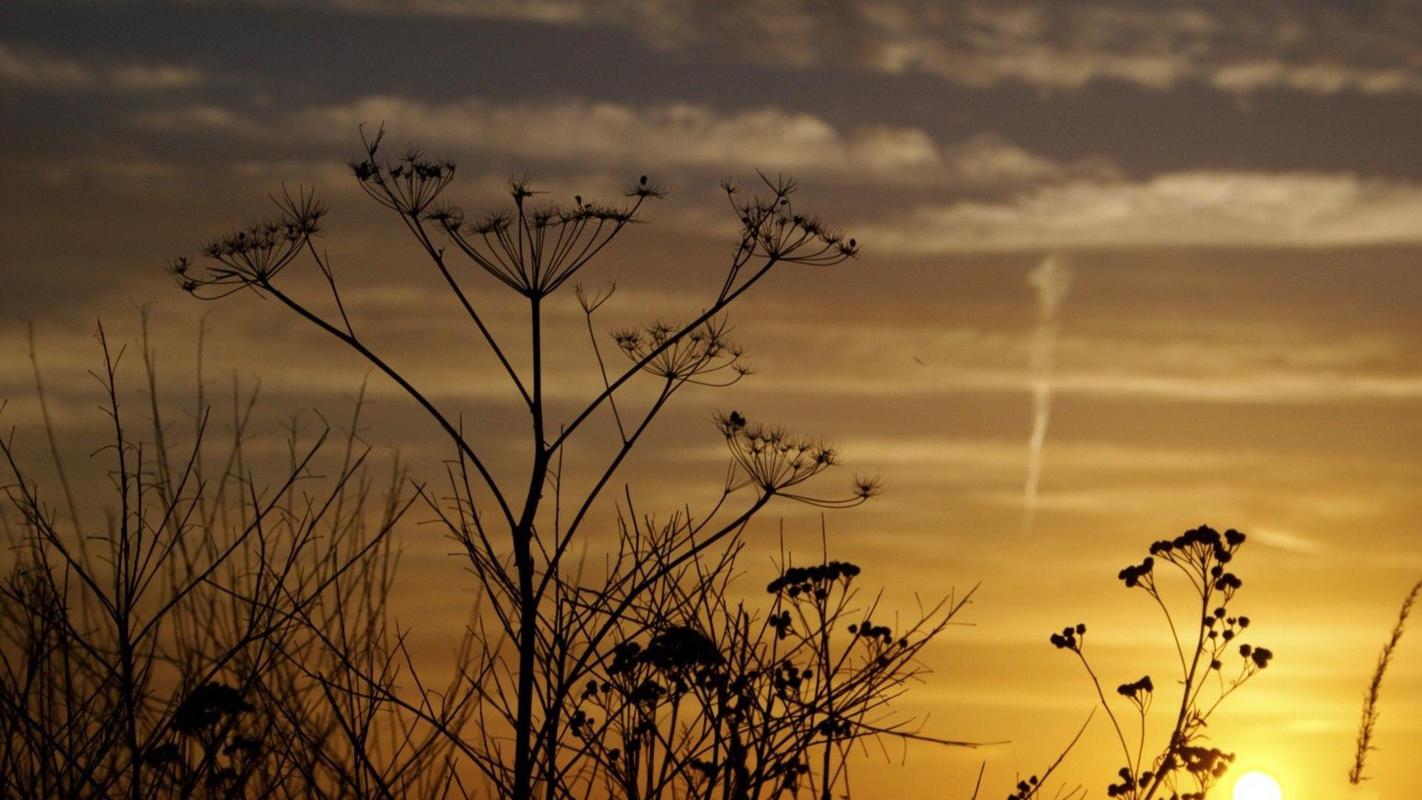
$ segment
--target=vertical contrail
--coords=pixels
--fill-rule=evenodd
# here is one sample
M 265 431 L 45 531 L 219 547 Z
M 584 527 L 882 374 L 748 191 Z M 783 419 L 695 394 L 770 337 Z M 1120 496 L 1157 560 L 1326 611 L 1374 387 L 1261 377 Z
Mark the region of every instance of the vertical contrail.
M 1070 286 L 1071 274 L 1063 260 L 1055 255 L 1050 255 L 1028 275 L 1028 283 L 1036 290 L 1038 303 L 1038 319 L 1031 343 L 1030 361 L 1033 401 L 1033 421 L 1029 444 L 1029 460 L 1024 492 L 1023 533 L 1032 532 L 1037 504 L 1043 449 L 1051 411 L 1053 365 L 1057 334 L 1056 313 Z

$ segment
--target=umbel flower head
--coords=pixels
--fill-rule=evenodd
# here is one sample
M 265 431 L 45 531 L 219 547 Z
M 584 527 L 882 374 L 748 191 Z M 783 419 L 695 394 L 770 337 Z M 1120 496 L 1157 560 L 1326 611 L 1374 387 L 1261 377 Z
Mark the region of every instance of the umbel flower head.
M 838 455 L 833 449 L 819 442 L 794 436 L 781 429 L 750 423 L 738 412 L 733 410 L 727 414 L 717 416 L 716 422 L 726 439 L 734 459 L 751 482 L 769 491 L 773 491 L 800 483 L 838 463 Z
M 823 564 L 801 567 L 789 567 L 767 585 L 767 592 L 774 594 L 784 593 L 791 598 L 804 594 L 810 595 L 827 590 L 828 585 L 841 581 L 847 586 L 852 579 L 860 574 L 861 568 L 856 564 L 831 560 Z
M 536 205 L 532 199 L 544 193 L 534 189 L 527 176 L 511 179 L 507 187 L 512 207 L 487 212 L 470 221 L 462 209 L 450 204 L 422 208 L 418 215 L 439 227 L 462 253 L 487 273 L 519 293 L 529 297 L 542 297 L 554 292 L 608 245 L 627 225 L 639 221 L 638 213 L 645 200 L 663 197 L 666 192 L 645 175 L 623 192 L 627 200 L 621 203 L 598 203 L 576 195 L 570 205 Z
M 758 173 L 763 184 L 770 189 L 768 195 L 746 194 L 732 181 L 723 181 L 722 186 L 741 224 L 742 248 L 747 255 L 760 256 L 779 261 L 821 266 L 839 263 L 858 254 L 857 241 L 830 230 L 817 217 L 800 214 L 793 207 L 792 197 L 798 187 L 794 181 L 783 178 L 772 180 L 762 173 Z
M 667 671 L 682 670 L 701 666 L 722 664 L 724 660 L 715 643 L 697 629 L 682 625 L 669 625 L 654 635 L 641 655 L 643 660 L 660 670 Z
M 435 201 L 453 179 L 456 165 L 450 161 L 427 157 L 422 151 L 412 148 L 396 159 L 387 159 L 379 151 L 385 132 L 382 126 L 373 138 L 366 139 L 363 128 L 361 133 L 366 152 L 364 158 L 350 161 L 350 167 L 361 188 L 371 197 L 381 204 L 404 215 L 414 217 L 424 213 Z
M 213 291 L 200 295 L 208 299 L 225 295 L 242 288 L 265 286 L 300 253 L 320 231 L 320 222 L 329 209 L 312 192 L 299 186 L 295 194 L 285 189 L 280 196 L 271 197 L 279 212 L 276 216 L 248 224 L 242 228 L 210 239 L 202 248 L 202 254 L 212 262 L 199 272 L 188 257 L 180 257 L 170 264 L 169 271 L 185 291 L 198 295 L 207 288 Z
M 750 486 L 767 495 L 776 495 L 822 507 L 842 508 L 857 505 L 877 495 L 879 491 L 878 479 L 854 478 L 851 496 L 840 498 L 819 498 L 786 491 L 807 481 L 839 463 L 838 452 L 822 442 L 794 435 L 782 429 L 748 422 L 744 416 L 735 410 L 716 416 L 715 421 L 727 442 L 736 476 L 726 487 L 731 491 Z
M 791 435 L 783 429 L 748 423 L 738 412 L 732 411 L 729 415 L 718 416 L 717 423 L 726 439 L 733 458 L 749 482 L 772 493 L 801 483 L 838 463 L 838 454 L 830 447 L 819 442 Z
M 730 385 L 751 372 L 743 360 L 743 350 L 725 337 L 730 328 L 724 318 L 711 320 L 676 339 L 679 327 L 660 322 L 614 330 L 612 336 L 623 353 L 634 362 L 641 363 L 644 371 L 671 381 L 688 382 L 714 386 Z
M 219 723 L 225 718 L 252 711 L 254 707 L 245 701 L 238 690 L 218 682 L 207 682 L 193 689 L 180 703 L 173 715 L 172 726 L 179 733 L 192 735 Z

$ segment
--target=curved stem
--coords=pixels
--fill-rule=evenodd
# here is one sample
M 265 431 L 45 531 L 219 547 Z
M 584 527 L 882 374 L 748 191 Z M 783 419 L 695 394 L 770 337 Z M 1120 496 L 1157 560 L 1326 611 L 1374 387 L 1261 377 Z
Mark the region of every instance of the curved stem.
M 517 527 L 511 510 L 492 475 L 460 432 L 433 403 L 411 384 L 396 370 L 356 338 L 333 326 L 266 281 L 258 285 L 301 316 L 352 348 L 388 377 L 394 381 L 408 394 L 445 430 L 457 447 L 474 465 L 488 487 L 511 528 Z

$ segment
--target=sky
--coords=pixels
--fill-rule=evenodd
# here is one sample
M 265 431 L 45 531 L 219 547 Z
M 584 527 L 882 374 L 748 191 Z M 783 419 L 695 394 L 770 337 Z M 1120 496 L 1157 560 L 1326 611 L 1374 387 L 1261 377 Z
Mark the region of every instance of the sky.
M 1422 640 L 1404 637 L 1386 684 L 1369 785 L 1345 787 L 1362 694 L 1404 594 L 1421 575 L 1422 289 L 1422 8 L 1412 2 L 938 2 L 903 0 L 701 4 L 671 0 L 369 0 L 133 3 L 16 0 L 0 7 L 0 131 L 0 393 L 5 427 L 38 441 L 25 327 L 32 324 L 62 441 L 82 462 L 97 434 L 94 325 L 131 338 L 148 303 L 163 367 L 174 386 L 191 386 L 198 324 L 206 324 L 205 373 L 260 383 L 273 417 L 303 408 L 341 409 L 368 369 L 276 305 L 247 295 L 205 305 L 174 289 L 163 265 L 227 229 L 270 212 L 268 195 L 284 186 L 314 186 L 332 209 L 323 239 L 365 329 L 444 404 L 468 412 L 498 468 L 517 469 L 513 402 L 401 224 L 360 192 L 345 163 L 360 152 L 359 125 L 459 163 L 450 193 L 470 208 L 497 203 L 508 178 L 526 174 L 555 197 L 610 197 L 644 173 L 671 191 L 583 277 L 589 285 L 617 279 L 609 322 L 694 315 L 716 290 L 737 226 L 717 187 L 723 177 L 794 176 L 798 202 L 859 242 L 861 257 L 835 268 L 783 270 L 736 308 L 732 322 L 756 372 L 732 388 L 687 392 L 628 467 L 645 502 L 674 508 L 717 486 L 724 457 L 710 414 L 730 407 L 834 442 L 853 471 L 881 477 L 882 498 L 826 519 L 831 554 L 858 562 L 897 607 L 979 586 L 966 617 L 927 652 L 933 672 L 898 705 L 937 736 L 1011 743 L 962 752 L 920 747 L 864 755 L 855 768 L 903 798 L 969 797 L 981 764 L 988 798 L 1049 763 L 1095 703 L 1089 683 L 1046 636 L 1066 623 L 1089 623 L 1095 664 L 1109 682 L 1170 673 L 1171 647 L 1148 599 L 1114 578 L 1152 542 L 1205 523 L 1251 535 L 1238 564 L 1255 636 L 1277 653 L 1274 664 L 1223 705 L 1209 728 L 1214 743 L 1280 780 L 1288 800 L 1404 797 L 1420 775 L 1410 752 L 1422 733 Z M 401 591 L 431 639 L 460 622 L 468 597 L 444 544 L 412 528 Z M 444 448 L 396 387 L 372 376 L 367 442 L 437 471 Z M 565 410 L 587 385 L 589 356 L 576 303 L 564 294 L 550 308 L 554 367 L 570 377 L 549 392 Z M 792 550 L 819 552 L 819 516 L 786 504 L 762 519 L 744 580 L 760 585 L 781 523 Z M 1109 729 L 1098 718 L 1057 776 L 1100 797 L 1116 768 Z M 489 300 L 493 323 L 516 332 L 519 307 Z

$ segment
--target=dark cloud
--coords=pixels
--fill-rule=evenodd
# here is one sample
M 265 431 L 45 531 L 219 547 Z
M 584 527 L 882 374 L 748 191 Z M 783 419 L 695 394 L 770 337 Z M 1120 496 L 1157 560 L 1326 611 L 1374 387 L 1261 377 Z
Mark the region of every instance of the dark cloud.
M 1351 91 L 1382 94 L 1422 92 L 1422 26 L 1408 2 L 1303 3 L 1280 0 L 1251 4 L 1171 3 L 1113 0 L 1079 3 L 900 0 L 845 0 L 783 3 L 771 14 L 754 2 L 691 4 L 654 0 L 536 0 L 532 2 L 485 2 L 481 0 L 330 0 L 333 8 L 384 14 L 416 13 L 525 21 L 549 25 L 602 26 L 630 29 L 653 48 L 737 54 L 740 58 L 798 67 L 848 64 L 879 72 L 923 71 L 971 87 L 1017 82 L 1045 88 L 1072 89 L 1097 80 L 1126 82 L 1160 90 L 1195 81 L 1225 92 L 1243 93 L 1276 89 L 1323 94 Z

